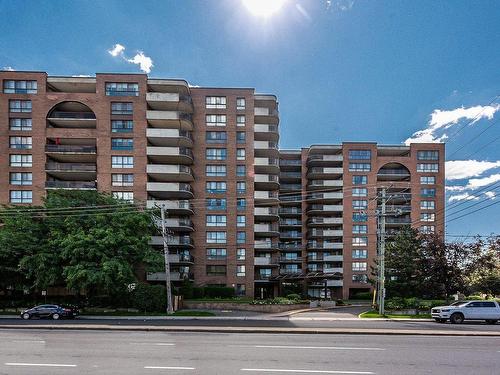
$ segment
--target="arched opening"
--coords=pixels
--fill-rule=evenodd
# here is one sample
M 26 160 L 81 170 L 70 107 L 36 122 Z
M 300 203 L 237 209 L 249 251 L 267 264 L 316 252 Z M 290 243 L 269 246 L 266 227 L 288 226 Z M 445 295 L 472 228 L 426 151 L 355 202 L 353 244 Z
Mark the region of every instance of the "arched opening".
M 56 105 L 48 112 L 47 119 L 47 127 L 70 128 L 96 128 L 96 117 L 93 111 L 86 105 L 82 103 L 74 101 L 65 101 Z
M 410 181 L 410 176 L 411 176 L 410 172 L 407 167 L 401 164 L 396 162 L 391 162 L 393 163 L 388 163 L 384 165 L 378 170 L 377 175 L 377 181 Z

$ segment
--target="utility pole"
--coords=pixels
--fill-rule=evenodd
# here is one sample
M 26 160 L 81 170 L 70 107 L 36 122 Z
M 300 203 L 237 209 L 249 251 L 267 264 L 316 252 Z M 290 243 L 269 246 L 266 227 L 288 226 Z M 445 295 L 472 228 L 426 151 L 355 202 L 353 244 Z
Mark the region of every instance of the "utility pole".
M 169 258 L 169 252 L 168 247 L 166 226 L 165 217 L 166 216 L 165 209 L 165 204 L 162 204 L 160 208 L 161 214 L 161 221 L 163 242 L 164 252 L 165 271 L 166 279 L 167 301 L 167 314 L 172 314 L 173 312 L 172 294 L 171 285 L 171 280 Z
M 379 284 L 378 282 L 379 290 L 379 314 L 384 316 L 385 312 L 385 246 L 386 224 L 386 204 L 387 200 L 386 195 L 386 189 L 385 186 L 382 190 L 381 197 L 382 202 L 381 203 L 380 226 L 379 231 Z

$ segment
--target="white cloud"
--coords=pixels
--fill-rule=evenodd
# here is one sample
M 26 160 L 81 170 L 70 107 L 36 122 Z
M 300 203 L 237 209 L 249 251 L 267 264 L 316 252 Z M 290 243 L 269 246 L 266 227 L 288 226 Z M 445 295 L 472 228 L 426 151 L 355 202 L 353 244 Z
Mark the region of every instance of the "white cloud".
M 78 75 L 73 75 L 70 77 L 80 78 L 93 77 L 92 75 L 80 74 Z
M 458 191 L 462 191 L 466 190 L 466 187 L 464 186 L 445 186 L 445 190 L 448 191 L 454 192 Z
M 326 6 L 327 10 L 331 9 L 341 11 L 346 11 L 351 10 L 355 2 L 354 0 L 326 0 Z
M 431 118 L 426 129 L 420 130 L 414 133 L 410 138 L 406 139 L 404 143 L 408 145 L 411 143 L 418 143 L 441 142 L 448 138 L 448 136 L 444 131 L 454 126 L 464 119 L 472 120 L 471 124 L 473 124 L 484 118 L 491 120 L 496 112 L 500 110 L 500 104 L 492 104 L 494 105 L 480 106 L 475 106 L 467 108 L 462 107 L 451 110 L 443 110 L 437 109 L 431 114 Z
M 478 200 L 479 198 L 469 194 L 470 193 L 462 193 L 464 194 L 459 194 L 451 196 L 448 198 L 448 202 L 458 201 L 465 200 Z
M 2 70 L 7 71 L 15 71 L 15 69 L 13 67 L 9 66 L 4 66 L 2 69 Z
M 455 160 L 453 161 L 448 161 L 445 163 L 446 175 L 446 180 L 455 180 L 464 179 L 472 177 L 477 177 L 488 170 L 500 167 L 500 161 L 492 162 L 487 161 L 467 160 Z
M 116 57 L 123 54 L 125 47 L 122 45 L 117 43 L 109 50 L 108 51 L 108 52 L 111 56 Z
M 139 65 L 141 70 L 146 73 L 150 73 L 151 69 L 154 65 L 152 60 L 150 57 L 143 55 L 145 54 L 141 51 L 137 51 L 139 52 L 131 59 L 127 59 L 128 62 Z
M 465 188 L 468 189 L 475 189 L 492 184 L 496 182 L 500 181 L 500 174 L 494 174 L 487 177 L 472 179 L 469 180 L 468 183 Z
M 492 191 L 487 191 L 486 193 L 485 191 L 485 195 L 489 198 L 492 199 L 492 200 L 496 198 L 496 193 Z

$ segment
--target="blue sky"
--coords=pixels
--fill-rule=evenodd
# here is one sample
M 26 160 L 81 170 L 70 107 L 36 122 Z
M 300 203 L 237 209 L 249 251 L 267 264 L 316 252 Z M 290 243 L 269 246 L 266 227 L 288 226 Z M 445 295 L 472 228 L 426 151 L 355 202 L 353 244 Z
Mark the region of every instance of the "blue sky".
M 93 74 L 97 72 L 140 72 L 141 66 L 124 60 L 134 58 L 140 51 L 152 60 L 151 76 L 184 78 L 194 85 L 255 87 L 258 91 L 278 94 L 280 102 L 281 124 L 281 147 L 290 148 L 316 143 L 333 143 L 364 140 L 400 144 L 417 132 L 413 139 L 444 140 L 447 144 L 448 164 L 449 219 L 500 200 L 500 187 L 493 184 L 500 180 L 500 137 L 500 88 L 500 3 L 496 1 L 435 1 L 287 0 L 279 11 L 266 18 L 252 15 L 240 0 L 84 1 L 0 1 L 0 67 L 10 67 L 17 70 L 40 70 L 59 75 Z M 493 206 L 448 223 L 447 231 L 452 234 L 499 233 L 500 205 Z M 126 48 L 114 58 L 107 52 L 117 43 Z

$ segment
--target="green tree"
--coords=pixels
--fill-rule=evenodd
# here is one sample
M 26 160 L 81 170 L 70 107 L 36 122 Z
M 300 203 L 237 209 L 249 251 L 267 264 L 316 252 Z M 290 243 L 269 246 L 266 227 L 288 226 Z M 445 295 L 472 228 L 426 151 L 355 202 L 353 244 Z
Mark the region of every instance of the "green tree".
M 491 237 L 486 242 L 479 238 L 474 242 L 469 245 L 471 252 L 475 254 L 473 261 L 469 263 L 466 269 L 466 280 L 469 292 L 474 293 L 478 293 L 480 292 L 492 295 L 500 295 L 500 238 L 496 237 Z

